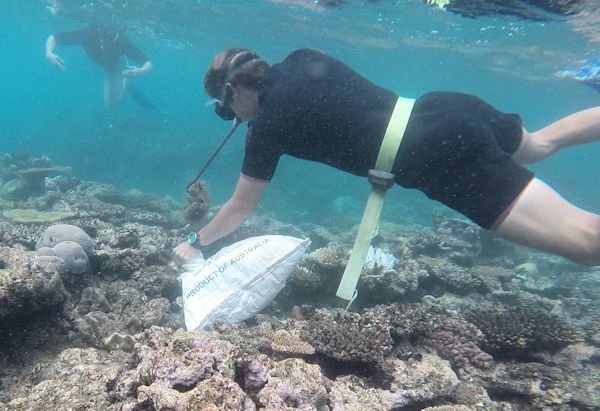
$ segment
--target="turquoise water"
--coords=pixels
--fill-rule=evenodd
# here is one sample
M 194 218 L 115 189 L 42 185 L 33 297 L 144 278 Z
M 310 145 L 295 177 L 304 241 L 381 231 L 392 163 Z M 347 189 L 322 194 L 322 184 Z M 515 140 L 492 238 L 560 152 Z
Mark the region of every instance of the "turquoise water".
M 348 1 L 346 6 L 326 9 L 315 7 L 311 2 L 255 1 L 155 1 L 105 2 L 114 6 L 109 12 L 102 8 L 96 17 L 113 21 L 128 28 L 127 36 L 150 57 L 155 70 L 137 83 L 161 110 L 150 112 L 137 107 L 127 95 L 118 109 L 105 109 L 102 98 L 103 73 L 74 46 L 56 49 L 68 66 L 66 74 L 53 69 L 44 57 L 45 38 L 53 32 L 83 27 L 83 22 L 47 13 L 41 0 L 4 0 L 5 10 L 0 19 L 3 34 L 0 85 L 3 100 L 0 125 L 0 151 L 49 156 L 54 163 L 71 166 L 76 177 L 115 184 L 122 189 L 135 188 L 183 200 L 185 186 L 230 127 L 205 106 L 207 98 L 202 89 L 202 76 L 213 55 L 224 48 L 241 45 L 257 50 L 266 61 L 277 62 L 298 47 L 316 47 L 343 60 L 372 80 L 411 98 L 432 90 L 453 90 L 477 94 L 504 111 L 518 112 L 532 131 L 564 115 L 600 104 L 600 95 L 580 84 L 556 77 L 555 73 L 587 57 L 600 54 L 600 44 L 577 30 L 576 19 L 536 23 L 509 17 L 469 19 L 426 6 L 417 0 L 369 2 Z M 290 221 L 327 218 L 349 209 L 358 214 L 370 188 L 364 180 L 326 167 L 285 157 L 261 205 Z M 596 212 L 600 211 L 600 193 L 597 184 L 600 143 L 566 150 L 532 167 L 539 176 L 576 204 Z M 239 131 L 203 177 L 209 181 L 215 204 L 227 199 L 238 177 L 243 151 L 243 132 Z M 427 225 L 432 208 L 440 207 L 418 193 L 395 188 L 386 201 L 386 216 L 400 223 L 416 219 Z M 64 1 L 72 5 L 92 2 Z

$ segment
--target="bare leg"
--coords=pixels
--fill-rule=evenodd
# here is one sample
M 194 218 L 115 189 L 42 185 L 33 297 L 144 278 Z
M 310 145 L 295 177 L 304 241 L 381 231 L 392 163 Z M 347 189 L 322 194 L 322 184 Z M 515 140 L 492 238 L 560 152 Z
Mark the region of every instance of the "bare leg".
M 105 71 L 104 94 L 104 100 L 107 107 L 114 107 L 119 104 L 122 99 L 123 94 L 127 80 L 121 75 L 120 71 L 110 72 L 112 71 Z
M 578 263 L 591 266 L 600 265 L 600 216 L 577 208 L 565 200 L 552 189 L 538 179 L 533 179 L 515 201 L 510 212 L 503 222 L 494 231 L 514 241 L 528 246 L 560 255 Z
M 543 159 L 563 148 L 574 145 L 582 144 L 598 140 L 600 140 L 600 106 L 578 112 L 563 118 L 535 132 L 530 133 L 524 130 L 521 144 L 517 150 L 512 156 L 514 160 L 522 164 L 532 163 Z

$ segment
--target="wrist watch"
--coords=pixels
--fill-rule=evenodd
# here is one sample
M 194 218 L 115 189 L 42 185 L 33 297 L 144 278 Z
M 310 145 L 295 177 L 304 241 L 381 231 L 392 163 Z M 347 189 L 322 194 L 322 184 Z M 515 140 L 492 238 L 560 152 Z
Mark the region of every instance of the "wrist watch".
M 188 235 L 187 240 L 188 244 L 195 248 L 200 249 L 203 247 L 200 244 L 200 240 L 198 234 L 195 232 L 193 232 Z

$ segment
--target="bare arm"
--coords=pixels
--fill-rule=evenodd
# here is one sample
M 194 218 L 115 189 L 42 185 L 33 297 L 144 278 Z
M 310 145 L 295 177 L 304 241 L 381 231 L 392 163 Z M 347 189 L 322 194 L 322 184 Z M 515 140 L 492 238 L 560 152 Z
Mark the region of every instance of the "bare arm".
M 239 227 L 254 211 L 269 181 L 255 179 L 242 175 L 239 179 L 235 190 L 232 196 L 223 206 L 212 220 L 198 232 L 199 241 L 202 246 L 207 245 L 229 234 Z M 182 262 L 188 262 L 197 256 L 200 251 L 190 246 L 187 242 L 183 242 L 174 249 L 174 256 L 177 261 Z
M 153 68 L 152 64 L 148 59 L 142 66 L 138 67 L 130 67 L 122 71 L 123 76 L 128 77 L 138 77 L 146 74 L 150 72 Z
M 246 219 L 252 215 L 268 183 L 267 181 L 254 179 L 242 175 L 239 179 L 233 195 L 224 205 L 210 222 L 198 232 L 201 245 L 207 245 L 229 234 L 239 227 Z
M 66 71 L 66 68 L 64 62 L 61 57 L 54 53 L 56 46 L 56 40 L 54 35 L 50 35 L 46 41 L 46 57 L 51 63 L 54 66 L 62 71 Z

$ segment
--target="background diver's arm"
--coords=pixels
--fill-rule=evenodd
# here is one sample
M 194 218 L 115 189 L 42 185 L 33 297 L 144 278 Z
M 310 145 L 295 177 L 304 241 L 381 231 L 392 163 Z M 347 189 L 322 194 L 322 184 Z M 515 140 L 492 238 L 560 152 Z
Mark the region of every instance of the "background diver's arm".
M 212 220 L 198 232 L 199 241 L 202 246 L 210 244 L 215 241 L 224 237 L 238 228 L 246 219 L 252 215 L 265 189 L 269 182 L 265 180 L 261 180 L 249 177 L 242 174 L 239 179 L 235 190 L 232 196 L 223 206 Z M 175 248 L 173 253 L 176 261 L 185 263 L 190 261 L 199 255 L 199 250 L 191 246 L 187 242 L 183 242 Z
M 152 64 L 148 59 L 142 66 L 138 67 L 133 67 L 129 66 L 128 68 L 123 70 L 122 73 L 124 77 L 138 77 L 144 75 L 148 73 L 152 70 Z
M 51 63 L 54 66 L 62 71 L 66 71 L 66 67 L 64 62 L 61 57 L 54 53 L 57 43 L 54 35 L 50 35 L 46 41 L 46 57 Z
M 136 77 L 144 75 L 148 73 L 152 70 L 152 64 L 149 58 L 137 47 L 124 35 L 120 34 L 118 45 L 123 53 L 130 59 L 136 62 L 137 66 L 129 66 L 122 71 L 123 76 L 128 77 Z

